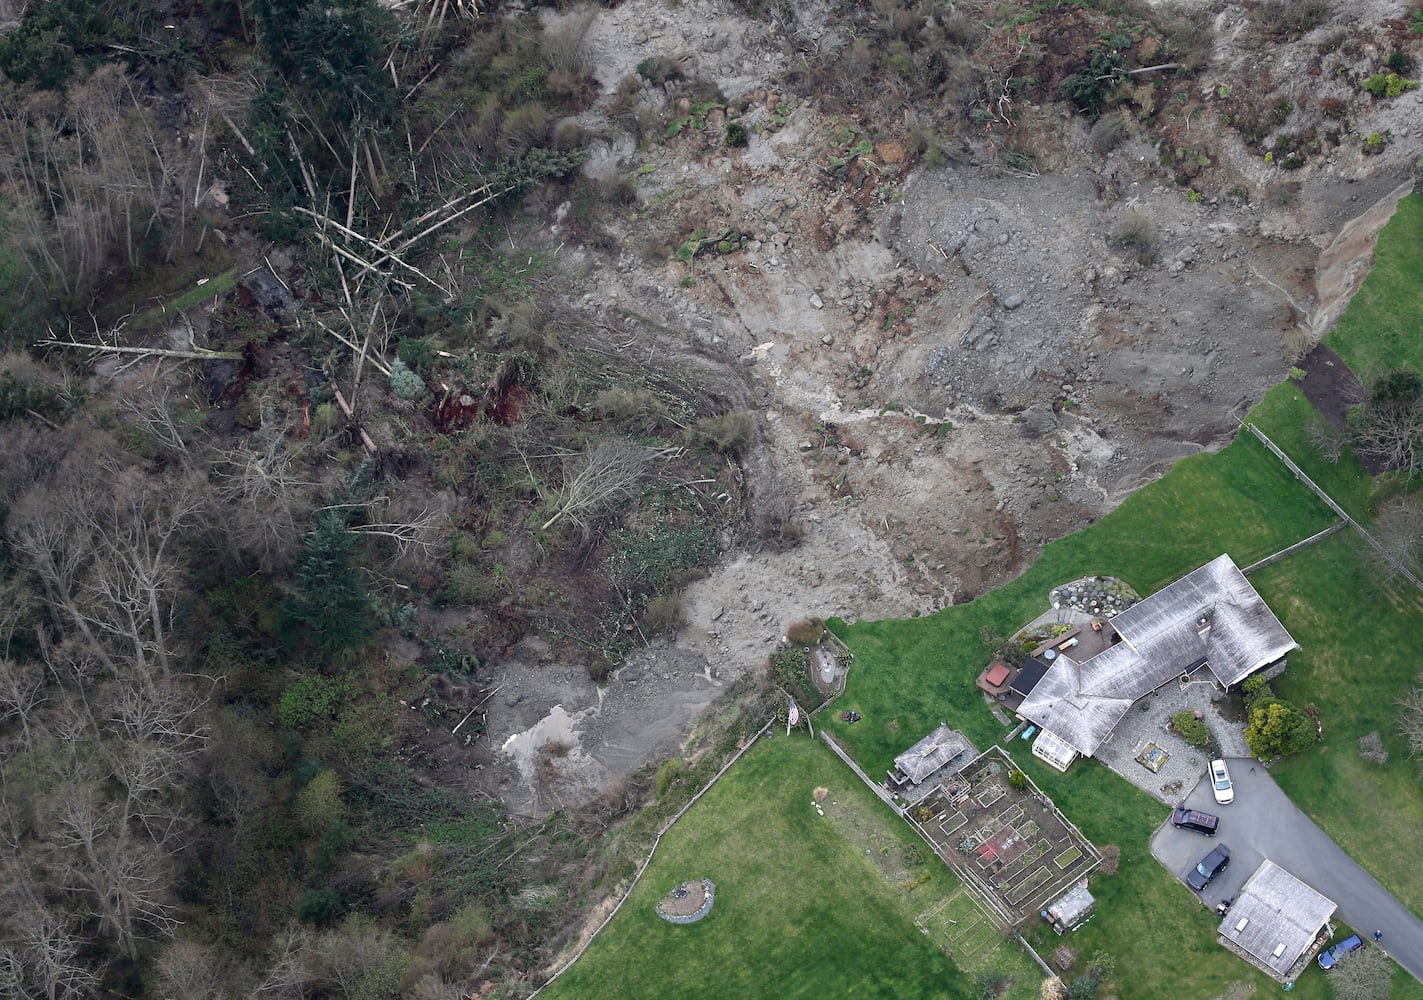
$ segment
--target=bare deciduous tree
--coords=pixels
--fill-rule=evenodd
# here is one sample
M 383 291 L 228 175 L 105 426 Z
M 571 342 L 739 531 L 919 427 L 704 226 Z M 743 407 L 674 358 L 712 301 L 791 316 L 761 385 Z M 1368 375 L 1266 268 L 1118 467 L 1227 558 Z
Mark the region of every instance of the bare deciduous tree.
M 1423 673 L 1414 679 L 1416 683 L 1398 701 L 1399 715 L 1396 723 L 1400 732 L 1408 742 L 1410 757 L 1423 758 Z
M 47 1000 L 78 1000 L 92 996 L 99 983 L 99 976 L 83 962 L 79 954 L 86 944 L 66 916 L 29 892 L 11 892 L 0 905 L 0 922 L 6 929 L 5 940 L 0 945 L 0 997 L 17 998 L 43 997 Z
M 229 1000 L 237 995 L 232 989 L 235 977 L 232 969 L 210 948 L 191 940 L 175 940 L 166 947 L 155 963 L 165 1000 Z
M 244 557 L 254 559 L 263 570 L 272 570 L 287 564 L 298 547 L 304 532 L 299 520 L 308 512 L 316 484 L 307 480 L 300 468 L 300 450 L 293 448 L 271 421 L 264 418 L 261 428 L 249 437 L 245 446 L 220 452 L 213 464 L 214 497 L 221 514 L 213 520 L 220 525 L 223 537 Z
M 1355 447 L 1360 452 L 1375 456 L 1390 468 L 1408 471 L 1416 467 L 1423 450 L 1423 377 L 1405 368 L 1390 371 L 1372 380 L 1366 398 L 1362 401 L 1352 429 Z
M 187 439 L 191 432 L 190 427 L 185 427 L 184 413 L 193 413 L 193 407 L 186 400 L 175 392 L 169 382 L 158 373 L 144 384 L 117 394 L 116 404 L 120 412 L 128 417 L 145 435 L 153 449 L 163 456 L 186 462 L 192 458 Z
M 286 998 L 299 998 L 308 979 L 307 973 L 309 937 L 303 929 L 293 923 L 279 933 L 273 943 L 268 964 L 262 972 L 257 984 L 247 993 L 249 1000 L 282 1000 Z
M 1379 947 L 1367 947 L 1351 954 L 1339 961 L 1329 975 L 1330 985 L 1336 1000 L 1383 1000 L 1391 994 L 1392 963 Z
M 368 916 L 357 914 L 348 918 L 341 926 L 319 934 L 314 940 L 309 957 L 311 977 L 333 984 L 348 998 L 358 997 L 362 980 L 396 954 L 397 943 L 391 933 L 377 924 Z
M 1323 418 L 1315 417 L 1307 424 L 1307 436 L 1310 443 L 1327 462 L 1335 463 L 1339 461 L 1346 438 L 1345 433 Z
M 1400 575 L 1400 566 L 1417 575 L 1423 572 L 1423 506 L 1411 498 L 1401 498 L 1389 504 L 1382 509 L 1370 531 L 1379 544 L 1379 548 L 1371 548 L 1371 560 L 1381 578 L 1388 581 Z
M 17 718 L 21 728 L 21 743 L 28 748 L 32 741 L 31 721 L 38 706 L 46 701 L 45 678 L 41 666 L 33 663 L 19 663 L 0 657 L 0 723 Z
M 545 501 L 555 513 L 541 526 L 541 530 L 547 530 L 564 517 L 585 529 L 589 518 L 622 500 L 631 497 L 646 475 L 653 456 L 650 450 L 622 440 L 602 439 L 580 452 L 562 455 L 562 479 L 557 487 L 538 487 Z
M 156 677 L 171 670 L 171 632 L 178 594 L 179 562 L 175 545 L 191 524 L 198 507 L 192 483 L 182 480 L 159 481 L 118 467 L 95 447 L 75 449 L 48 481 L 41 481 L 16 503 L 5 528 L 9 542 L 38 581 L 56 624 L 76 631 L 111 674 L 118 675 L 120 659 L 144 677 Z

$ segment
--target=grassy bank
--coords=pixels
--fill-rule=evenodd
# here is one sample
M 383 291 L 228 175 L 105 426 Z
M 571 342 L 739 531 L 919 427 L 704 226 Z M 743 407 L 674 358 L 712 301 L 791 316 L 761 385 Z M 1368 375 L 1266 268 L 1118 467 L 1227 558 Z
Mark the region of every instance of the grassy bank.
M 1423 269 L 1418 266 L 1423 241 L 1423 195 L 1414 193 L 1401 200 L 1393 218 L 1380 232 L 1375 251 L 1375 259 L 1369 273 L 1342 318 L 1324 341 L 1367 383 L 1370 377 L 1402 365 L 1423 371 L 1423 341 L 1417 336 L 1417 318 L 1423 310 Z
M 1366 523 L 1375 515 L 1376 490 L 1374 482 L 1347 444 L 1343 445 L 1338 462 L 1328 462 L 1310 441 L 1308 429 L 1312 421 L 1321 419 L 1297 386 L 1286 381 L 1270 390 L 1260 404 L 1252 410 L 1249 419 L 1263 431 L 1322 489 L 1353 517 Z

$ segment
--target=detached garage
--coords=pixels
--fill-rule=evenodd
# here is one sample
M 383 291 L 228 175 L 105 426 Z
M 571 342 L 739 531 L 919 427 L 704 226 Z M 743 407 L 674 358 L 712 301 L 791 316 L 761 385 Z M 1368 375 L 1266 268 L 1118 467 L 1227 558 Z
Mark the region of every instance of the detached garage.
M 1248 878 L 1219 926 L 1220 943 L 1282 983 L 1295 979 L 1318 949 L 1329 938 L 1328 922 L 1336 910 L 1336 904 L 1268 859 Z

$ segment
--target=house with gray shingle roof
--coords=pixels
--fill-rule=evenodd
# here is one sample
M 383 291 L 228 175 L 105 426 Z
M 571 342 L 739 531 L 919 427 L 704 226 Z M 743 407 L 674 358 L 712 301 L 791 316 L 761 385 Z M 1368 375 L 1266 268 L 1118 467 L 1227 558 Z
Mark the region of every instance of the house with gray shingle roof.
M 1103 650 L 1079 662 L 1065 650 L 1054 650 L 1051 664 L 1020 705 L 1018 713 L 1087 756 L 1092 756 L 1135 702 L 1165 684 L 1204 669 L 1222 689 L 1237 684 L 1255 672 L 1268 668 L 1271 676 L 1283 671 L 1286 654 L 1299 647 L 1228 555 L 1222 555 L 1110 619 L 1111 641 Z

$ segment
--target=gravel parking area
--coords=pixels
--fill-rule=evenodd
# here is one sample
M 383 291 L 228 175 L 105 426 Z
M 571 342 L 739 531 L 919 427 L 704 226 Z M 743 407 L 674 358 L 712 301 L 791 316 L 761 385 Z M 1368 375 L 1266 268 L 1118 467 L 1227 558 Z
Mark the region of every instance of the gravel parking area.
M 1098 750 L 1096 758 L 1124 778 L 1170 806 L 1183 800 L 1206 770 L 1209 760 L 1207 752 L 1190 746 L 1170 729 L 1170 716 L 1184 710 L 1200 711 L 1226 758 L 1249 756 L 1241 724 L 1227 719 L 1221 714 L 1227 697 L 1209 678 L 1209 674 L 1204 668 L 1194 673 L 1189 684 L 1172 683 L 1140 701 L 1123 717 L 1110 737 Z M 1135 759 L 1148 743 L 1154 743 L 1169 756 L 1155 774 Z

